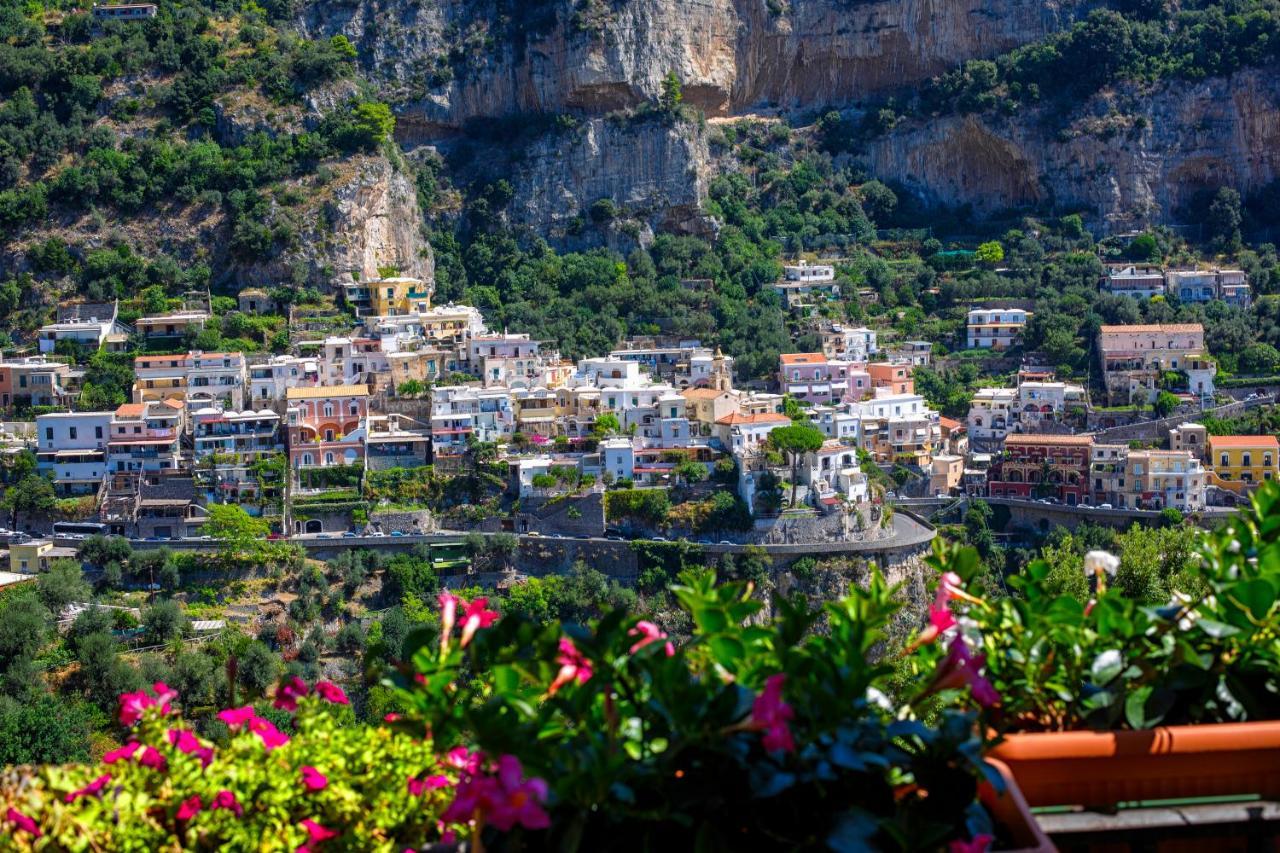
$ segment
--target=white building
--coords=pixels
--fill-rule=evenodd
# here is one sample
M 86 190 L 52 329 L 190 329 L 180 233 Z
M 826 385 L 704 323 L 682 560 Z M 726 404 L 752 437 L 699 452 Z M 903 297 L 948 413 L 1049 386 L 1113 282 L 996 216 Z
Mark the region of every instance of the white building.
M 1166 287 L 1164 271 L 1157 267 L 1129 265 L 1117 267 L 1111 267 L 1104 276 L 1101 283 L 1101 289 L 1118 296 L 1128 296 L 1137 300 L 1148 300 L 1155 296 L 1164 296 Z
M 981 388 L 974 394 L 966 421 L 967 429 L 970 439 L 976 442 L 1002 442 L 1011 429 L 1015 419 L 1015 409 L 1018 399 L 1017 389 L 995 388 Z
M 38 347 L 40 353 L 52 353 L 59 341 L 72 341 L 89 350 L 99 350 L 114 335 L 122 334 L 125 330 L 117 322 L 118 302 L 105 303 L 82 303 L 61 307 L 58 312 L 58 321 L 41 327 L 38 333 Z
M 835 277 L 835 270 L 833 265 L 811 264 L 806 261 L 802 260 L 797 265 L 784 265 L 784 279 L 788 281 L 805 282 L 814 282 L 833 281 Z
M 55 490 L 64 495 L 96 493 L 107 472 L 107 446 L 113 414 L 109 412 L 79 412 L 38 415 L 36 422 L 38 471 L 52 477 Z
M 632 479 L 634 475 L 635 461 L 635 450 L 632 440 L 625 438 L 612 438 L 601 441 L 599 447 L 602 471 L 611 475 L 615 481 L 625 479 Z
M 1026 426 L 1042 420 L 1060 418 L 1069 407 L 1079 407 L 1085 405 L 1085 391 L 1083 387 L 1062 382 L 1050 382 L 1028 381 L 1020 384 L 1017 390 L 1017 419 Z
M 969 349 L 984 348 L 998 350 L 1008 349 L 1016 344 L 1032 314 L 1022 309 L 1009 308 L 1007 309 L 975 309 L 968 312 L 967 325 L 967 345 Z

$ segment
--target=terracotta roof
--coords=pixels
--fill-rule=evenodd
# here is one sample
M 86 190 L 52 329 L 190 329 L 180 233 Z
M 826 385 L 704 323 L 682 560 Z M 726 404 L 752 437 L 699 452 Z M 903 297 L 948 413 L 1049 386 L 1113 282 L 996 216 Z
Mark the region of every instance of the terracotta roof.
M 725 425 L 752 425 L 775 424 L 790 424 L 790 419 L 786 415 L 775 413 L 764 413 L 752 415 L 743 415 L 739 413 L 735 413 L 719 419 L 715 423 Z
M 699 387 L 686 389 L 680 393 L 687 399 L 714 399 L 727 392 L 716 389 Z
M 1199 324 L 1150 324 L 1146 325 L 1104 325 L 1100 327 L 1100 332 L 1104 334 L 1127 333 L 1172 333 L 1203 332 L 1203 326 Z
M 939 416 L 939 425 L 951 431 L 954 431 L 958 429 L 964 429 L 966 425 L 961 422 L 944 416 Z
M 1254 448 L 1259 447 L 1280 448 L 1280 443 L 1274 435 L 1258 435 L 1254 436 L 1246 435 L 1210 435 L 1207 442 L 1216 448 Z
M 286 389 L 286 400 L 305 399 L 321 399 L 333 397 L 367 396 L 368 388 L 364 385 L 340 385 L 336 386 L 300 387 Z
M 799 364 L 820 363 L 824 363 L 828 360 L 823 353 L 794 353 L 790 354 L 782 354 L 780 357 L 781 364 L 786 365 Z
M 143 415 L 145 411 L 145 404 L 141 403 L 130 403 L 119 406 L 115 412 L 116 417 L 139 417 Z
M 181 410 L 183 407 L 183 403 L 173 398 L 166 398 L 162 404 L 176 410 Z
M 1093 444 L 1093 435 L 1036 435 L 1014 434 L 1006 437 L 1006 445 L 1025 445 L 1034 446 L 1038 445 L 1053 446 L 1088 446 Z

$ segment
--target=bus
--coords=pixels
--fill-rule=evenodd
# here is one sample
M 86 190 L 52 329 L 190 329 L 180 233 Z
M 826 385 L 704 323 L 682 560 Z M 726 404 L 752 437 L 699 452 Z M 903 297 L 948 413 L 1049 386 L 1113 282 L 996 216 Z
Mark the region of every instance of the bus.
M 54 522 L 53 527 L 53 535 L 55 539 L 74 540 L 81 540 L 94 535 L 107 535 L 108 529 L 106 523 L 88 522 Z

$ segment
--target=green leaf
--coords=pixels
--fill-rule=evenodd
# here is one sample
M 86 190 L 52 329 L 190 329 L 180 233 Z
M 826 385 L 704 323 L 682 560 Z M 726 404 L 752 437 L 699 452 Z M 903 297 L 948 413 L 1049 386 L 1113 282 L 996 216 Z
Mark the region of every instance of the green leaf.
M 1092 678 L 1098 685 L 1105 685 L 1118 676 L 1124 669 L 1123 657 L 1119 649 L 1111 649 L 1102 652 L 1095 658 L 1091 667 Z
M 1195 623 L 1196 626 L 1211 637 L 1217 639 L 1221 639 L 1233 636 L 1240 633 L 1240 629 L 1234 626 L 1214 620 L 1201 617 Z
M 828 846 L 837 853 L 862 853 L 876 849 L 872 841 L 879 829 L 879 821 L 871 814 L 859 808 L 852 808 L 837 816 L 834 827 L 826 840 Z
M 1260 579 L 1256 579 L 1235 585 L 1227 595 L 1231 600 L 1249 611 L 1255 619 L 1261 620 L 1270 612 L 1276 601 L 1276 589 L 1267 581 Z
M 727 669 L 736 670 L 736 666 L 746 654 L 745 646 L 737 637 L 722 634 L 710 638 L 709 645 L 714 659 Z

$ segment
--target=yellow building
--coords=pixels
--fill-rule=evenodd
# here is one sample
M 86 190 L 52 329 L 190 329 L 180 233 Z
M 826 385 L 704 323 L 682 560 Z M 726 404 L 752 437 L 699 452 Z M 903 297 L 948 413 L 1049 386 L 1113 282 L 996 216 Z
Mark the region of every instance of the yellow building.
M 10 558 L 10 570 L 17 573 L 28 574 L 47 571 L 57 559 L 75 559 L 77 552 L 75 548 L 57 546 L 49 539 L 38 539 L 24 543 L 11 545 L 9 550 Z
M 358 316 L 386 316 L 425 313 L 430 309 L 431 288 L 419 278 L 395 277 L 343 285 L 347 302 L 356 308 Z
M 1280 478 L 1280 444 L 1275 436 L 1215 436 L 1208 436 L 1208 462 L 1214 476 L 1210 479 L 1211 483 L 1238 493 L 1250 491 L 1255 484 Z

